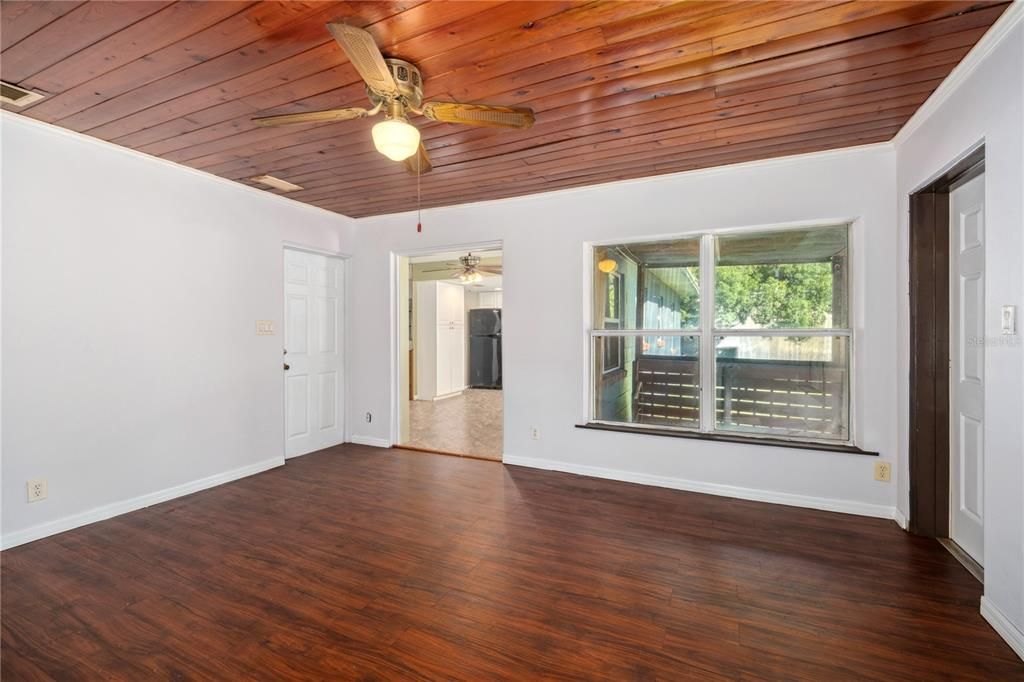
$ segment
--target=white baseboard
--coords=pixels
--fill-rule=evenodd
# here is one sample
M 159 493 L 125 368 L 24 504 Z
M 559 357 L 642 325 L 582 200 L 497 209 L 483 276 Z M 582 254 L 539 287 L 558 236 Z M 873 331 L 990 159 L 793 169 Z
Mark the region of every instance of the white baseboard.
M 807 508 L 889 519 L 895 519 L 897 510 L 893 507 L 860 502 L 785 493 L 669 477 L 535 458 L 507 455 L 503 456 L 503 463 L 513 465 L 564 472 L 601 478 L 714 495 Z
M 391 444 L 389 440 L 381 438 L 356 435 L 352 435 L 349 442 L 356 444 L 358 444 L 382 448 L 390 448 Z
M 1002 611 L 991 602 L 986 596 L 982 596 L 980 606 L 981 615 L 1007 643 L 1020 658 L 1024 661 L 1024 633 L 1011 622 Z
M 893 513 L 893 518 L 900 527 L 905 530 L 908 528 L 908 522 L 906 517 L 898 508 L 894 508 Z
M 249 465 L 144 495 L 99 507 L 83 512 L 33 526 L 29 528 L 4 535 L 0 541 L 0 549 L 6 549 L 120 515 L 262 472 L 285 464 L 284 457 L 276 457 Z

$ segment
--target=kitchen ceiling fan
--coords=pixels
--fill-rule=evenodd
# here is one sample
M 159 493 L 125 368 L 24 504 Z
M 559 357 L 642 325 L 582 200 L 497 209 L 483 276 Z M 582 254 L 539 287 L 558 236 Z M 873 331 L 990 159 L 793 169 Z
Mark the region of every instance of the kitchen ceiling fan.
M 378 48 L 372 35 L 365 30 L 341 23 L 328 23 L 327 27 L 366 84 L 366 92 L 372 105 L 370 109 L 357 107 L 310 112 L 256 117 L 252 121 L 261 126 L 274 126 L 305 123 L 351 120 L 373 116 L 383 111 L 386 119 L 372 127 L 372 137 L 376 149 L 392 160 L 404 162 L 408 171 L 414 174 L 430 171 L 432 167 L 426 150 L 422 143 L 419 130 L 408 121 L 408 113 L 420 115 L 435 121 L 479 126 L 523 129 L 531 127 L 535 117 L 530 108 L 437 101 L 423 102 L 423 81 L 419 70 L 414 64 L 397 58 L 385 58 Z
M 467 255 L 459 258 L 457 266 L 455 263 L 445 264 L 459 269 L 451 273 L 450 277 L 459 279 L 464 283 L 472 283 L 480 281 L 483 277 L 483 273 L 494 275 L 502 275 L 502 266 L 480 266 L 481 258 L 468 253 Z M 426 274 L 450 270 L 450 267 L 422 271 Z

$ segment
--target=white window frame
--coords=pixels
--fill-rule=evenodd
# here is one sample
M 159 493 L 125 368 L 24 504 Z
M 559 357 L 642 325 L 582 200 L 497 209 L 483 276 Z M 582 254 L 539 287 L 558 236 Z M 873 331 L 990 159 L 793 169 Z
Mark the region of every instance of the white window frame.
M 803 222 L 795 224 L 718 229 L 687 233 L 585 243 L 584 256 L 586 285 L 584 298 L 587 336 L 584 378 L 585 414 L 587 423 L 634 430 L 638 432 L 667 430 L 706 435 L 725 435 L 739 439 L 749 438 L 752 442 L 768 440 L 781 440 L 804 443 L 855 447 L 856 439 L 855 402 L 856 390 L 854 314 L 855 296 L 854 267 L 854 219 Z M 848 376 L 845 399 L 847 410 L 847 439 L 810 437 L 799 431 L 765 433 L 715 428 L 715 381 L 706 382 L 705 377 L 715 377 L 714 339 L 723 336 L 759 336 L 848 337 Z M 715 327 L 715 270 L 714 239 L 722 235 L 778 232 L 816 228 L 845 228 L 847 232 L 846 285 L 847 291 L 847 328 L 775 329 L 729 329 Z M 657 329 L 630 329 L 608 330 L 595 328 L 592 296 L 595 284 L 594 248 L 601 246 L 700 238 L 700 327 L 675 330 Z M 700 406 L 700 424 L 698 428 L 662 425 L 627 423 L 596 419 L 593 371 L 598 337 L 654 336 L 675 337 L 697 336 L 699 340 Z

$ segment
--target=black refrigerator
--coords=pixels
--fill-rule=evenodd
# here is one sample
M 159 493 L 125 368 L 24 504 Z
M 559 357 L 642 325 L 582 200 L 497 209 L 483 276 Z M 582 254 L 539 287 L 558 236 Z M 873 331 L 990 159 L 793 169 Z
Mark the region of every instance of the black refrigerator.
M 469 385 L 474 388 L 485 388 L 500 389 L 502 385 L 501 309 L 470 309 L 469 314 Z

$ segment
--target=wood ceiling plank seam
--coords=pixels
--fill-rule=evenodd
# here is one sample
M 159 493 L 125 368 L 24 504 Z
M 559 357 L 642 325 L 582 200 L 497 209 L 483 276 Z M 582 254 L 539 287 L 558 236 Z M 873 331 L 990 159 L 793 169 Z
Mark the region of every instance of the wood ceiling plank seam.
M 790 117 L 777 125 L 780 127 L 790 127 L 803 123 L 818 125 L 823 121 L 841 121 L 851 116 L 876 115 L 880 118 L 889 118 L 896 116 L 907 118 L 914 108 L 922 102 L 925 95 L 919 95 L 915 102 L 909 104 L 902 97 L 875 104 L 865 104 L 856 109 L 842 107 L 825 111 L 819 116 Z M 682 134 L 663 137 L 650 136 L 641 143 L 629 140 L 613 145 L 593 146 L 592 151 L 612 150 L 612 148 L 625 148 L 623 154 L 635 154 L 644 150 L 654 150 L 667 144 L 677 144 L 679 139 L 699 138 L 713 140 L 744 135 L 743 130 L 764 131 L 749 125 L 741 125 L 728 129 L 718 129 L 711 127 L 704 127 L 698 130 L 679 128 Z M 472 168 L 458 169 L 454 172 L 426 182 L 428 188 L 435 183 L 451 184 L 459 173 L 465 174 L 468 180 L 476 182 L 489 176 L 499 177 L 504 171 L 502 163 L 490 164 L 475 164 Z M 336 181 L 345 183 L 346 189 L 355 189 L 375 184 L 380 178 L 368 178 L 361 180 L 353 178 L 335 177 Z M 566 160 L 581 160 L 579 152 L 560 158 L 544 158 L 541 163 L 561 163 Z M 304 199 L 313 196 L 308 194 L 313 187 L 306 187 L 305 194 L 297 193 L 297 197 Z M 538 164 L 531 164 L 535 169 Z
M 223 136 L 205 132 L 212 128 L 234 123 L 239 124 L 239 130 L 254 130 L 251 120 L 255 115 L 263 113 L 266 109 L 264 100 L 255 100 L 251 97 L 245 97 L 234 101 L 245 104 L 247 113 L 243 115 L 230 113 L 220 116 L 223 104 L 191 113 L 187 116 L 132 133 L 120 139 L 125 144 L 141 150 L 142 146 L 164 142 L 173 145 L 177 138 L 182 138 L 180 147 L 188 146 L 190 141 L 197 138 L 218 139 Z M 287 113 L 338 107 L 339 103 L 354 101 L 353 92 L 365 94 L 365 87 L 361 81 L 338 87 L 334 84 L 342 81 L 340 68 L 350 69 L 351 65 L 346 63 L 328 71 L 339 77 L 331 79 L 327 90 L 304 95 L 296 101 L 301 104 Z M 289 87 L 317 87 L 312 76 L 292 83 Z M 266 97 L 276 96 L 274 92 L 268 91 Z
M 266 33 L 300 20 L 302 16 L 318 12 L 316 2 L 282 2 L 257 2 L 256 3 L 218 23 L 191 35 L 186 39 L 165 47 L 107 73 L 79 84 L 52 98 L 42 101 L 27 111 L 30 116 L 53 122 L 84 110 L 96 103 L 159 80 L 196 64 L 197 60 L 207 61 L 247 45 Z
M 443 89 L 448 89 L 446 80 L 458 79 L 465 74 L 461 72 L 452 71 L 444 74 L 435 74 L 427 80 L 428 92 L 429 96 L 429 87 L 437 87 Z M 509 70 L 508 64 L 512 62 L 511 58 L 502 60 L 495 60 L 496 68 L 492 68 L 491 72 L 486 75 L 490 78 L 497 79 L 505 75 Z M 474 65 L 472 76 L 479 77 L 482 72 L 490 68 L 490 64 L 485 62 L 477 61 Z M 633 44 L 635 48 L 640 49 L 644 47 L 644 37 L 634 39 Z M 523 64 L 516 63 L 515 72 L 523 71 Z M 757 14 L 754 9 L 744 9 L 739 11 L 751 14 Z M 801 7 L 802 3 L 787 3 L 790 8 Z M 695 36 L 693 42 L 698 42 L 701 37 Z M 473 97 L 463 97 L 467 100 L 474 99 Z M 590 69 L 582 69 L 585 71 Z
M 743 3 L 729 2 L 680 2 L 633 17 L 603 24 L 602 29 L 609 45 L 633 40 L 651 35 L 668 31 L 677 33 L 701 24 L 710 18 L 725 15 L 731 16 L 739 11 L 741 7 L 748 8 L 764 6 L 769 3 L 758 0 Z
M 415 31 L 427 31 L 440 30 L 459 22 L 450 22 L 448 23 L 443 23 L 440 27 L 436 27 L 432 24 L 422 25 L 419 28 L 412 32 L 406 32 L 403 36 L 403 43 L 406 35 L 413 39 L 423 34 Z M 339 53 L 339 59 L 344 60 L 345 65 L 348 63 L 340 49 L 336 47 L 334 41 L 328 38 L 326 44 L 333 47 Z M 360 101 L 354 101 L 351 103 L 343 106 L 355 106 L 364 103 L 361 99 Z M 382 20 L 381 22 L 377 22 L 376 27 L 387 20 Z M 182 97 L 189 97 L 195 93 L 190 93 Z M 158 105 L 154 107 L 154 109 L 163 107 L 163 105 Z M 469 3 L 454 3 L 463 6 Z M 403 13 L 399 15 L 394 16 L 403 16 L 409 13 Z M 95 131 L 89 131 L 91 135 Z M 293 113 L 291 112 L 281 112 L 284 113 Z M 546 3 L 550 5 L 555 3 Z M 472 18 L 471 16 L 466 18 Z M 222 83 L 217 85 L 223 85 Z
M 690 81 L 711 84 L 727 82 L 731 79 L 745 78 L 750 71 L 757 72 L 774 71 L 780 63 L 774 60 L 784 60 L 792 57 L 787 55 L 777 57 L 772 60 L 758 60 L 735 64 L 718 62 L 713 58 L 705 63 L 698 63 L 643 73 L 631 77 L 631 87 L 647 87 L 670 81 L 678 82 L 688 79 L 704 78 L 704 81 Z M 606 83 L 591 84 L 588 91 L 591 96 L 605 96 L 616 93 L 623 86 L 613 80 Z M 560 97 L 571 96 L 573 91 L 562 91 Z M 539 116 L 543 121 L 543 111 L 539 111 Z
M 290 74 L 286 81 L 295 78 L 294 65 L 289 66 L 289 62 L 301 63 L 312 56 L 325 58 L 334 68 L 349 62 L 328 32 L 324 30 L 324 40 L 298 53 L 246 73 L 233 75 L 229 78 L 182 94 L 172 99 L 157 103 L 92 129 L 86 130 L 87 134 L 110 138 L 115 137 L 114 130 L 119 134 L 135 131 L 122 129 L 114 124 L 133 117 L 137 120 L 144 117 L 145 112 L 155 111 L 166 112 L 168 103 L 200 96 L 204 92 L 217 90 L 230 91 L 234 82 L 239 80 L 248 81 L 259 76 L 270 76 L 280 70 Z M 451 23 L 453 17 L 464 17 L 468 11 L 478 12 L 483 4 L 467 2 L 463 3 L 445 3 L 452 8 L 442 15 L 419 17 L 420 11 L 428 7 L 426 3 L 417 5 L 405 11 L 395 13 L 383 18 L 379 18 L 365 28 L 376 28 L 381 32 L 387 32 L 401 39 L 418 35 L 423 32 Z M 392 23 L 409 24 L 406 28 L 394 28 Z M 268 86 L 249 93 L 254 94 L 277 86 Z M 353 67 L 351 83 L 359 78 Z M 169 117 L 174 114 L 168 112 L 163 114 Z M 307 76 L 313 72 L 303 71 Z
M 444 176 L 438 176 L 438 179 L 427 182 L 428 186 L 433 183 L 450 182 L 463 175 L 477 179 L 491 172 L 500 173 L 502 168 L 500 163 L 476 165 L 471 167 L 454 169 Z M 701 138 L 712 139 L 716 137 L 716 130 L 707 128 L 696 131 L 689 131 L 682 129 L 674 137 L 661 140 L 667 143 L 674 143 L 676 138 L 700 136 Z M 360 181 L 356 175 L 350 178 L 341 177 L 337 180 L 349 183 L 352 187 L 363 186 L 369 186 L 378 182 L 380 178 L 367 178 Z M 577 156 L 582 153 L 578 151 L 577 154 L 560 158 L 543 159 L 537 164 L 552 162 L 558 163 L 579 162 Z M 591 147 L 598 151 L 613 148 L 620 148 L 620 150 L 630 150 L 631 145 L 627 143 L 605 146 Z M 718 139 L 739 134 L 742 129 L 738 127 L 732 130 L 717 130 Z M 658 139 L 647 140 L 647 144 L 652 148 L 657 148 Z M 837 109 L 828 115 L 834 118 L 842 118 L 841 113 Z M 884 116 L 890 112 L 884 110 L 879 113 L 872 113 L 868 116 Z
M 458 47 L 457 54 L 448 53 L 432 55 L 418 61 L 418 66 L 423 73 L 425 82 L 435 81 L 439 83 L 457 71 L 469 73 L 481 70 L 481 64 L 503 65 L 511 71 L 522 67 L 509 55 L 516 53 L 530 55 L 535 47 L 553 42 L 571 44 L 574 36 L 583 33 L 593 36 L 595 31 L 600 33 L 600 27 L 615 17 L 629 17 L 640 13 L 647 5 L 642 2 L 592 2 L 502 33 Z M 594 44 L 605 45 L 603 36 L 595 35 Z M 464 64 L 467 54 L 472 56 L 472 64 Z M 424 92 L 429 98 L 434 92 L 428 90 Z M 439 85 L 438 90 L 449 89 Z
M 322 42 L 319 27 L 312 22 L 327 21 L 337 17 L 340 9 L 349 7 L 347 2 L 319 5 L 312 3 L 313 13 L 290 17 L 270 32 L 266 32 L 257 39 L 237 48 L 197 62 L 154 81 L 133 88 L 58 120 L 59 125 L 81 132 L 112 122 L 142 108 L 157 106 L 167 101 L 204 87 L 213 87 L 222 82 L 260 69 L 278 59 L 294 56 Z M 303 3 L 288 6 L 310 7 Z
M 891 29 L 888 15 L 895 15 L 908 25 L 923 23 L 983 7 L 985 3 L 975 3 L 967 8 L 960 0 L 927 2 L 895 0 L 891 2 L 848 3 L 835 7 L 796 16 L 791 20 L 774 24 L 777 30 L 767 32 L 761 27 L 715 37 L 713 41 L 715 54 L 734 51 L 801 35 L 826 31 L 840 38 L 829 42 L 840 42 L 845 29 L 853 30 L 859 24 L 871 34 Z
M 853 80 L 860 76 L 867 78 L 873 77 L 873 74 L 878 72 L 877 68 L 871 67 L 865 69 L 860 69 L 816 79 L 810 79 L 786 86 L 791 92 L 800 92 L 819 88 L 830 89 Z M 916 58 L 906 60 L 898 60 L 889 64 L 905 64 L 909 69 L 917 65 Z M 443 158 L 444 154 L 443 150 L 435 150 L 435 159 Z M 328 136 L 331 134 L 324 131 L 323 135 Z M 928 72 L 929 77 L 934 72 Z M 276 148 L 275 152 L 282 151 Z
M 433 153 L 439 153 L 438 145 L 445 147 L 447 140 L 457 137 L 468 138 L 477 131 L 471 130 L 454 134 L 445 139 L 440 140 L 435 138 L 428 132 L 424 131 L 424 135 L 427 140 L 433 140 L 434 145 L 430 147 Z M 671 92 L 665 93 L 665 88 L 664 84 L 658 84 L 650 87 L 632 90 L 624 94 L 631 95 L 634 93 L 657 93 L 658 90 L 662 90 L 662 97 L 668 96 L 669 97 L 678 95 L 679 93 Z M 817 67 L 820 71 L 823 64 L 826 69 L 826 73 L 843 68 L 843 64 L 851 61 L 848 59 L 843 61 L 835 60 L 827 60 L 819 63 Z M 551 110 L 546 110 L 543 116 L 540 116 L 540 122 L 532 130 L 534 134 L 539 130 L 548 125 L 551 121 Z M 789 76 L 789 71 L 783 72 L 772 72 L 771 75 L 778 79 Z M 623 93 L 617 93 L 607 97 L 594 99 L 592 102 L 601 102 L 612 97 L 622 97 Z M 570 105 L 565 105 L 560 109 L 577 109 L 581 106 L 578 102 Z M 931 49 L 930 47 L 933 41 L 923 41 L 915 44 L 921 46 L 930 46 L 925 49 Z M 877 59 L 881 61 L 882 56 L 880 53 L 878 57 L 871 57 L 872 60 Z M 966 41 L 961 44 L 973 44 L 973 41 Z M 975 33 L 975 39 L 981 33 Z M 877 54 L 875 53 L 868 53 L 871 55 Z M 903 55 L 909 57 L 913 55 Z M 742 81 L 741 85 L 747 81 Z M 981 31 L 984 29 L 975 29 Z
M 681 135 L 665 144 L 654 142 L 636 146 L 624 145 L 616 149 L 603 148 L 568 158 L 571 163 L 562 160 L 529 166 L 531 175 L 541 175 L 571 167 L 584 166 L 599 161 L 607 163 L 615 160 L 636 158 L 657 159 L 678 154 L 682 150 L 693 152 L 760 140 L 786 140 L 796 135 L 812 134 L 822 136 L 829 135 L 836 130 L 860 130 L 884 127 L 901 126 L 912 112 L 912 108 L 905 107 L 889 111 L 884 118 L 879 119 L 862 116 L 848 116 L 791 125 L 787 129 L 793 131 L 782 137 L 773 137 L 770 130 L 756 130 L 743 134 L 735 133 L 725 138 L 715 136 L 714 131 Z M 438 183 L 428 183 L 424 190 L 427 194 L 437 187 L 455 189 L 465 187 L 482 187 L 488 182 L 508 182 L 507 174 L 503 171 L 496 173 L 470 173 Z M 370 186 L 358 187 L 346 181 L 338 184 L 343 192 L 371 191 L 375 196 L 402 195 L 408 192 L 403 187 L 374 190 Z M 339 190 L 325 187 L 318 191 L 295 195 L 302 201 L 315 201 L 338 194 Z
M 496 34 L 552 17 L 581 5 L 577 0 L 541 1 L 535 2 L 505 2 L 495 5 L 476 16 L 412 38 L 395 47 L 398 51 L 397 56 L 416 63 L 427 55 L 439 55 L 465 47 L 479 40 L 484 40 Z M 455 47 L 446 47 L 451 43 Z
M 338 53 L 338 58 L 344 62 L 345 64 L 350 66 L 348 61 L 345 57 L 344 54 L 334 41 L 333 41 L 325 31 L 325 35 L 328 36 L 328 44 L 334 46 L 334 48 Z M 442 31 L 461 23 L 462 22 L 456 22 L 451 24 L 447 24 L 436 29 L 431 29 L 428 33 L 434 34 L 437 31 Z M 365 96 L 360 99 L 349 103 L 343 103 L 342 106 L 353 106 L 361 103 L 365 103 L 366 98 Z M 400 46 L 407 43 L 409 41 L 403 39 L 399 44 L 398 51 L 400 55 L 401 50 Z M 415 40 L 425 34 L 416 34 L 409 40 Z M 339 80 L 335 87 L 339 85 L 347 85 L 343 81 Z M 277 102 L 269 106 L 272 106 L 280 105 L 288 102 Z M 547 4 L 553 4 L 564 5 L 567 3 L 544 3 Z M 189 93 L 189 95 L 183 95 L 189 97 L 193 96 L 197 93 Z M 467 17 L 465 17 L 470 19 L 475 18 L 475 14 Z M 498 8 L 502 6 L 510 4 L 510 3 L 502 3 Z M 306 78 L 311 78 L 315 74 L 309 74 Z M 518 6 L 524 3 L 511 3 Z M 129 131 L 120 136 L 126 135 L 133 131 Z M 326 73 L 327 70 L 316 73 Z M 275 89 L 276 88 L 268 88 L 267 91 Z M 152 141 L 160 141 L 160 139 L 153 139 Z M 159 105 L 156 109 L 162 109 Z M 169 116 L 167 120 L 173 120 Z M 294 113 L 292 112 L 280 112 L 283 113 Z M 255 94 L 245 96 L 255 96 Z M 353 69 L 352 71 L 353 75 L 355 73 Z M 116 137 L 113 141 L 117 141 Z M 146 127 L 153 127 L 152 125 Z M 334 105 L 338 105 L 336 102 Z
M 686 25 L 686 30 L 698 32 L 701 36 L 707 33 L 715 37 L 740 33 L 761 27 L 791 21 L 798 17 L 843 5 L 850 5 L 852 0 L 828 1 L 816 1 L 810 0 L 799 2 L 769 0 L 764 2 L 745 3 L 738 6 L 734 5 L 729 13 L 711 15 Z M 624 41 L 611 39 L 608 42 L 613 45 Z M 662 33 L 665 31 L 657 31 L 652 33 Z
M 192 115 L 232 99 L 239 99 L 268 90 L 275 90 L 299 80 L 316 74 L 335 70 L 340 66 L 348 66 L 353 79 L 358 79 L 358 75 L 342 55 L 337 55 L 336 43 L 330 40 L 249 72 L 177 96 L 169 100 L 135 110 L 119 118 L 92 128 L 86 133 L 108 139 L 114 139 L 152 127 L 149 123 L 153 120 L 167 121 Z
M 652 178 L 702 169 L 707 166 L 692 164 L 663 169 L 641 166 L 629 172 L 622 172 L 599 177 L 586 176 L 572 181 L 551 182 L 546 180 L 520 189 L 509 189 L 510 185 L 499 186 L 488 196 L 488 200 L 499 200 L 535 194 L 541 194 L 576 188 L 593 187 L 605 184 L 648 177 Z M 314 204 L 326 210 L 342 213 L 352 218 L 362 218 L 415 210 L 416 206 L 406 201 L 391 201 L 372 204 L 346 204 L 342 205 L 323 203 Z M 808 153 L 824 151 L 837 148 L 833 142 L 792 148 L 787 151 L 762 152 L 758 150 L 717 160 L 714 165 L 722 166 Z M 427 209 L 455 205 L 479 200 L 472 193 L 438 200 L 424 199 L 422 208 Z M 863 146 L 883 142 L 891 138 L 891 134 L 883 134 L 850 140 L 847 147 Z
M 515 188 L 527 188 L 524 194 L 536 192 L 542 187 L 557 189 L 566 179 L 585 178 L 589 180 L 585 185 L 599 182 L 593 178 L 608 175 L 617 177 L 621 172 L 638 166 L 645 169 L 664 168 L 664 172 L 680 172 L 674 168 L 682 166 L 693 169 L 719 165 L 723 158 L 753 152 L 755 158 L 763 158 L 764 154 L 757 151 L 765 149 L 779 151 L 781 156 L 799 152 L 799 147 L 793 147 L 790 142 L 780 145 L 764 146 L 765 139 L 758 142 L 731 148 L 721 145 L 711 148 L 703 163 L 690 159 L 652 164 L 642 158 L 636 164 L 629 162 L 614 168 L 596 168 L 585 174 L 564 173 L 537 176 L 528 184 L 516 183 Z M 891 138 L 899 126 L 892 125 L 876 133 L 869 131 L 852 134 L 846 132 L 828 137 L 817 137 L 793 136 L 812 140 L 817 148 L 833 148 L 837 142 L 863 139 L 870 136 L 875 142 Z M 443 187 L 444 194 L 431 193 L 428 189 L 423 195 L 424 205 L 446 205 L 459 202 L 459 198 L 472 194 L 468 191 L 478 188 L 480 184 L 471 183 L 455 188 Z M 402 204 L 409 205 L 409 196 L 406 192 L 389 195 L 379 195 L 375 193 L 367 193 L 363 196 L 373 197 L 367 203 L 375 203 L 388 213 L 403 210 Z M 311 201 L 317 205 L 321 205 L 329 210 L 346 210 L 342 207 L 352 202 L 337 203 L 321 201 Z M 497 181 L 483 185 L 488 189 L 510 186 L 507 182 Z
M 962 48 L 970 49 L 984 33 L 985 29 L 980 28 L 945 35 L 935 39 L 904 44 L 863 54 L 869 61 L 869 65 L 927 56 L 937 53 Z M 789 69 L 785 71 L 776 72 L 716 86 L 716 91 L 725 96 L 739 95 L 787 83 L 784 79 L 788 77 Z M 813 77 L 823 76 L 839 72 L 852 58 L 841 60 L 827 60 L 799 68 Z
M 585 123 L 578 117 L 571 120 L 566 127 L 562 125 L 555 127 L 543 124 L 533 127 L 531 141 L 544 140 L 546 130 L 555 135 L 566 134 L 569 129 L 577 133 L 591 125 L 603 122 L 619 121 L 620 113 L 630 113 L 631 117 L 643 112 L 646 108 L 639 108 L 634 104 L 600 110 L 600 115 L 592 114 L 595 123 Z M 967 46 L 922 57 L 908 58 L 905 67 L 894 67 L 891 72 L 917 69 L 924 65 L 955 63 L 967 52 Z M 430 144 L 428 139 L 428 146 L 436 165 L 443 164 L 443 159 L 452 155 L 462 153 L 464 148 L 472 149 L 474 147 L 454 146 L 437 146 Z M 746 101 L 754 101 L 767 99 L 766 95 L 771 96 L 773 88 L 749 93 Z M 499 150 L 514 149 L 518 142 L 511 142 L 487 148 L 488 153 L 495 153 Z M 659 99 L 665 100 L 664 105 L 651 107 L 656 110 L 667 108 L 679 94 Z M 692 92 L 705 92 L 714 88 L 703 88 Z M 775 87 L 791 87 L 791 84 L 781 83 Z M 841 72 L 825 75 L 831 77 L 849 72 Z M 750 94 L 759 94 L 758 98 L 752 98 Z M 873 67 L 871 73 L 877 72 L 877 67 Z M 895 60 L 886 64 L 896 64 Z M 811 78 L 804 82 L 814 82 Z
M 823 108 L 818 110 L 831 112 L 841 109 L 844 115 L 872 112 L 882 115 L 889 110 L 909 106 L 919 106 L 926 97 L 926 93 L 917 93 L 875 102 L 871 102 L 852 107 L 845 105 L 842 101 L 832 104 L 830 108 Z M 373 184 L 378 178 L 367 177 L 360 180 L 354 178 L 350 181 L 335 174 L 325 171 L 314 177 L 299 176 L 293 179 L 304 187 L 306 191 L 341 181 L 352 182 L 348 186 L 355 187 Z M 732 128 L 705 128 L 698 131 L 702 134 L 720 135 L 731 131 Z M 622 138 L 616 146 L 656 141 L 657 137 L 638 141 L 632 136 L 628 138 Z M 474 161 L 473 172 L 486 168 L 489 164 L 481 163 L 489 159 L 479 159 Z M 595 142 L 581 142 L 560 150 L 594 146 Z M 514 157 L 523 159 L 530 163 L 529 159 L 537 155 L 530 154 Z M 676 129 L 693 135 L 689 128 L 684 126 Z M 554 157 L 548 154 L 540 160 L 547 161 Z M 352 158 L 353 163 L 359 163 L 361 156 Z M 665 139 L 672 139 L 677 135 L 670 135 Z M 462 170 L 449 166 L 455 171 Z M 306 195 L 299 194 L 300 199 Z M 446 174 L 446 178 L 451 176 Z
M 86 80 L 92 79 L 185 38 L 243 11 L 251 6 L 251 2 L 179 2 L 173 3 L 159 11 L 31 75 L 24 82 L 25 87 L 58 94 L 65 90 L 72 79 L 82 80 L 83 72 Z
M 20 84 L 34 74 L 124 29 L 170 6 L 166 0 L 147 0 L 127 3 L 105 2 L 86 2 L 43 27 L 4 52 L 0 64 L 5 81 Z
M 123 138 L 135 148 L 146 153 L 158 155 L 221 139 L 228 136 L 224 131 L 234 129 L 238 133 L 254 129 L 251 121 L 254 116 L 262 114 L 267 108 L 252 104 L 247 97 L 233 101 L 246 105 L 245 113 L 220 116 L 223 105 L 208 108 L 151 128 L 144 129 Z M 310 104 L 305 110 L 329 108 L 338 108 L 340 103 L 352 99 L 341 94 L 355 89 L 365 92 L 361 81 L 338 88 L 326 85 L 330 89 L 301 98 Z M 346 63 L 342 66 L 348 70 L 351 66 Z M 340 78 L 332 80 L 340 82 Z
M 814 59 L 835 59 L 852 45 L 865 50 L 897 41 L 923 40 L 957 30 L 962 27 L 988 27 L 1004 9 L 1004 5 L 972 13 L 900 28 L 890 32 L 884 32 L 824 45 L 801 36 L 714 57 L 705 62 L 675 64 L 642 70 L 641 74 L 628 77 L 631 88 L 706 73 L 710 64 L 719 70 L 743 67 L 765 69 L 774 58 L 809 63 Z M 576 72 L 528 85 L 517 81 L 515 91 L 505 93 L 506 83 L 501 79 L 492 79 L 496 84 L 493 89 L 477 84 L 484 89 L 475 91 L 475 95 L 484 98 L 502 93 L 502 97 L 511 100 L 534 101 L 544 96 L 556 94 L 562 97 L 571 96 L 581 88 L 588 88 L 588 95 L 593 95 L 594 86 L 619 74 L 625 67 L 618 69 Z M 465 99 L 475 99 L 469 92 L 461 92 Z M 647 72 L 655 72 L 657 76 L 651 77 Z
M 82 0 L 72 0 L 68 1 L 56 0 L 40 1 L 8 1 L 3 3 L 3 12 L 0 12 L 0 53 L 16 45 L 50 23 L 82 4 Z

